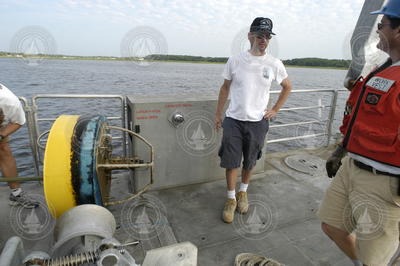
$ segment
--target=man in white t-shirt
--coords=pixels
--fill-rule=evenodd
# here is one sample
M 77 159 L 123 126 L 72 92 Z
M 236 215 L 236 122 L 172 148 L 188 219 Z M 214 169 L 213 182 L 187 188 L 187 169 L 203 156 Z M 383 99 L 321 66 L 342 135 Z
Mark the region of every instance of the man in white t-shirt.
M 218 101 L 215 122 L 216 130 L 223 126 L 223 137 L 221 147 L 218 153 L 221 159 L 221 167 L 226 168 L 227 190 L 227 198 L 223 212 L 223 221 L 229 223 L 233 222 L 235 209 L 240 213 L 246 213 L 248 209 L 247 189 L 250 179 L 252 170 L 258 160 L 261 156 L 266 134 L 269 127 L 269 119 L 275 116 L 290 94 L 292 86 L 282 62 L 266 53 L 270 38 L 275 35 L 272 31 L 273 25 L 269 18 L 257 17 L 251 25 L 248 36 L 251 46 L 250 50 L 229 58 L 222 75 L 224 79 L 223 85 L 221 86 Z M 270 88 L 273 81 L 281 85 L 282 90 L 276 103 L 271 109 L 267 109 Z M 238 193 L 235 194 L 236 180 L 242 159 L 243 154 L 242 182 Z M 223 108 L 230 94 L 230 103 L 225 114 L 225 117 L 222 124 L 222 116 Z
M 4 177 L 17 177 L 17 170 L 15 158 L 13 157 L 10 146 L 8 142 L 9 136 L 18 130 L 25 122 L 25 114 L 19 99 L 7 88 L 4 85 L 0 84 L 0 169 Z M 18 182 L 9 182 L 8 184 L 11 190 L 10 198 L 10 205 L 20 205 L 27 208 L 33 208 L 39 206 L 35 201 L 30 200 L 22 190 Z

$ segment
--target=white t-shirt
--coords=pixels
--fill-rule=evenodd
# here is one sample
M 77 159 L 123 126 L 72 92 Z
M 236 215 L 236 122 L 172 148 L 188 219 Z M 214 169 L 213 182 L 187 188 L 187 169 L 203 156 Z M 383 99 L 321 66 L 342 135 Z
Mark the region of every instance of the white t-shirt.
M 8 88 L 1 84 L 0 85 L 0 108 L 3 112 L 4 116 L 4 121 L 2 125 L 6 125 L 11 122 L 12 123 L 16 123 L 20 125 L 21 125 L 25 124 L 26 120 L 25 118 L 25 114 L 20 101 L 17 96 L 14 95 Z
M 248 50 L 238 55 L 229 58 L 222 75 L 224 79 L 231 80 L 230 93 L 230 103 L 226 112 L 226 116 L 243 121 L 260 121 L 263 117 L 269 101 L 269 92 L 273 81 L 279 84 L 288 77 L 286 70 L 283 64 L 280 60 L 275 58 L 270 55 L 258 56 L 253 56 Z

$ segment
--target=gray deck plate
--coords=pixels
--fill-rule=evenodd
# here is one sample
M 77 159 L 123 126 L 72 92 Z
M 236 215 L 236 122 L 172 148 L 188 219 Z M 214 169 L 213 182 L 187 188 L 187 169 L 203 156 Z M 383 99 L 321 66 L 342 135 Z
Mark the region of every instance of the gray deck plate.
M 249 188 L 249 198 L 257 196 L 265 200 L 261 203 L 274 209 L 275 226 L 273 231 L 267 231 L 265 238 L 258 240 L 251 235 L 244 237 L 240 235 L 234 223 L 230 224 L 223 223 L 221 219 L 221 213 L 226 196 L 226 186 L 224 180 L 157 191 L 148 192 L 148 194 L 155 197 L 162 202 L 165 207 L 168 224 L 158 235 L 156 239 L 144 241 L 140 245 L 128 248 L 138 264 L 142 262 L 146 249 L 159 247 L 163 243 L 190 241 L 199 248 L 198 265 L 202 266 L 217 265 L 215 266 L 233 265 L 234 259 L 238 253 L 249 252 L 256 253 L 273 258 L 287 265 L 299 266 L 320 265 L 353 265 L 321 231 L 319 222 L 315 214 L 324 192 L 330 181 L 325 175 L 311 176 L 303 175 L 299 178 L 299 173 L 284 166 L 283 159 L 286 155 L 304 152 L 316 155 L 326 160 L 326 150 L 309 151 L 308 150 L 268 155 L 266 159 L 266 172 L 254 176 Z M 4 185 L 0 185 L 0 207 L 3 213 L 2 217 L 8 218 L 9 209 L 8 204 L 8 188 Z M 1 218 L 0 233 L 1 248 L 13 233 L 7 219 Z M 43 242 L 24 241 L 26 250 L 48 250 L 50 238 Z M 127 181 L 120 177 L 113 181 L 113 194 L 120 195 L 125 191 Z M 123 243 L 134 239 L 119 227 L 116 232 L 116 238 Z M 41 187 L 36 184 L 23 184 L 28 192 L 41 193 Z M 108 208 L 114 213 L 118 224 L 121 213 L 119 205 Z M 236 222 L 240 214 L 236 214 Z

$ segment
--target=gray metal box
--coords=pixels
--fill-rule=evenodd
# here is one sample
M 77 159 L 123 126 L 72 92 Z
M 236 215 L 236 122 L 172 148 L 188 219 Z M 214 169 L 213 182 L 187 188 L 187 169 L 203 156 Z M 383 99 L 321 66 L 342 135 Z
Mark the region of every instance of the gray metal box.
M 215 132 L 214 123 L 217 100 L 217 96 L 191 95 L 127 96 L 128 116 L 128 125 L 131 130 L 139 130 L 139 134 L 149 141 L 154 146 L 155 157 L 154 162 L 155 168 L 153 189 L 157 189 L 211 181 L 225 177 L 225 169 L 220 168 L 218 153 L 222 135 L 222 130 Z M 134 169 L 133 174 L 133 191 L 136 192 L 145 186 L 149 181 L 149 169 Z M 136 139 L 130 140 L 130 153 L 137 156 L 145 161 L 149 161 L 150 155 L 149 150 L 142 142 Z M 255 168 L 255 172 L 260 172 L 264 170 L 264 155 L 258 162 Z M 173 116 L 177 114 L 182 115 L 184 119 L 183 123 L 173 123 Z

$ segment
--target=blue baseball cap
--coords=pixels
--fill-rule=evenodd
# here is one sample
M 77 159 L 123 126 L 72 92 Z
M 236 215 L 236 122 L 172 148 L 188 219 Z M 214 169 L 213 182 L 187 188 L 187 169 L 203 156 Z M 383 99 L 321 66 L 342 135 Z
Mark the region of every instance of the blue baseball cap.
M 396 18 L 400 18 L 400 0 L 389 0 L 385 6 L 380 10 L 374 11 L 369 14 L 375 15 L 380 14 L 381 14 Z

